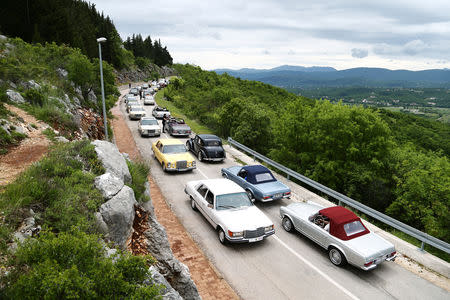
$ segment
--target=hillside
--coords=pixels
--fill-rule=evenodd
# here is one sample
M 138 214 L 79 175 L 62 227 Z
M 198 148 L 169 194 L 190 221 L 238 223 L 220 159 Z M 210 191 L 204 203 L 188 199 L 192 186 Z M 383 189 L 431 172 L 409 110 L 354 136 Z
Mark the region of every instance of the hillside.
M 296 171 L 338 191 L 441 239 L 449 240 L 448 219 L 450 196 L 450 164 L 449 159 L 450 129 L 445 125 L 411 116 L 355 106 L 346 106 L 341 103 L 333 104 L 327 101 L 316 101 L 289 93 L 282 89 L 259 82 L 243 80 L 225 74 L 221 75 L 188 65 L 175 65 L 182 78 L 174 81 L 165 92 L 165 97 L 190 118 L 196 119 L 224 138 L 230 137 Z
M 439 70 L 410 71 L 406 70 L 391 70 L 379 68 L 356 68 L 338 71 L 332 68 L 322 67 L 324 68 L 316 67 L 307 68 L 303 67 L 283 66 L 267 70 L 248 69 L 232 70 L 222 69 L 214 70 L 219 74 L 227 73 L 232 76 L 250 80 L 255 80 L 285 88 L 292 88 L 311 89 L 315 88 L 365 87 L 406 88 L 413 88 L 417 87 L 426 88 L 450 88 L 450 70 L 445 69 Z

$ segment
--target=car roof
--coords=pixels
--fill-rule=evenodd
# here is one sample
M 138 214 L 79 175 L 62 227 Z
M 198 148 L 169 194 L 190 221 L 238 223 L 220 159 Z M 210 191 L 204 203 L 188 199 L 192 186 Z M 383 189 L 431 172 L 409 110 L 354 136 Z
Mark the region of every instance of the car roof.
M 181 141 L 177 139 L 159 139 L 158 141 L 162 143 L 164 145 L 176 145 L 180 144 L 184 145 L 185 144 Z
M 223 178 L 220 178 L 216 179 L 212 179 L 202 180 L 201 182 L 207 186 L 210 191 L 216 195 L 235 193 L 241 192 L 245 192 L 242 187 L 239 186 L 239 185 L 232 181 L 228 179 Z
M 206 140 L 220 140 L 220 138 L 218 136 L 210 134 L 200 134 L 198 135 L 201 139 Z
M 320 213 L 321 214 L 327 217 L 332 220 L 336 224 L 340 224 L 347 223 L 352 221 L 359 220 L 359 217 L 351 211 L 341 206 L 335 206 L 331 207 L 325 208 L 319 211 Z

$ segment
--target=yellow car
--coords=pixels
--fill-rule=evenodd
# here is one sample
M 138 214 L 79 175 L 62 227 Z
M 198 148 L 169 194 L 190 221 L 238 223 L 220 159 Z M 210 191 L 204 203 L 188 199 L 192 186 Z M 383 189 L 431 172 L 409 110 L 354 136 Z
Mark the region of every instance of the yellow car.
M 195 159 L 188 151 L 185 146 L 184 143 L 176 139 L 160 139 L 152 145 L 152 149 L 154 153 L 155 157 L 161 164 L 164 171 L 185 171 L 192 170 L 196 168 L 196 164 Z

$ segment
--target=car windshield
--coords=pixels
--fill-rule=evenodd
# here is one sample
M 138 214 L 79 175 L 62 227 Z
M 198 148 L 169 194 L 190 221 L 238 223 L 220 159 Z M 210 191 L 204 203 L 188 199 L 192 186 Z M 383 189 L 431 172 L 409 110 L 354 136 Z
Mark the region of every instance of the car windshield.
M 157 120 L 147 119 L 143 119 L 145 120 L 141 120 L 141 124 L 144 125 L 158 125 L 158 121 Z
M 205 146 L 219 146 L 221 145 L 221 141 L 217 140 L 207 140 L 209 141 L 205 141 Z
M 270 181 L 274 180 L 274 178 L 272 174 L 268 172 L 266 173 L 255 174 L 255 179 L 257 183 L 266 181 Z
M 218 210 L 222 210 L 247 207 L 254 205 L 253 204 L 246 193 L 245 192 L 241 192 L 239 193 L 235 193 L 219 195 L 216 196 L 216 209 Z
M 348 236 L 349 236 L 365 231 L 365 229 L 361 222 L 358 220 L 345 224 L 344 225 L 344 229 L 347 235 Z
M 131 106 L 130 109 L 130 111 L 142 111 L 143 109 L 139 106 Z
M 162 152 L 166 154 L 168 154 L 181 153 L 186 152 L 186 148 L 184 144 L 176 144 L 174 145 L 165 145 Z

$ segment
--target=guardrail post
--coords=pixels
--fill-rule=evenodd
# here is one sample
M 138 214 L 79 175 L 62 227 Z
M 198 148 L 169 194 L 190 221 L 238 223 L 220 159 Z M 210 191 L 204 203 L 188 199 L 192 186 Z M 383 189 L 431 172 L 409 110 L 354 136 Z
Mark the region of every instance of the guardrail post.
M 341 200 L 339 200 L 338 203 L 339 206 L 343 205 L 342 204 Z
M 290 180 L 290 176 L 291 175 L 287 174 L 287 179 Z
M 422 240 L 420 250 L 421 252 L 425 252 L 424 247 L 424 243 Z

